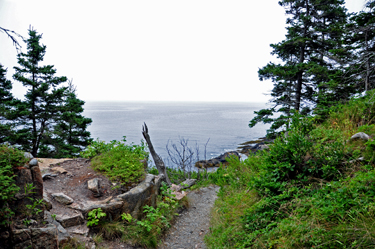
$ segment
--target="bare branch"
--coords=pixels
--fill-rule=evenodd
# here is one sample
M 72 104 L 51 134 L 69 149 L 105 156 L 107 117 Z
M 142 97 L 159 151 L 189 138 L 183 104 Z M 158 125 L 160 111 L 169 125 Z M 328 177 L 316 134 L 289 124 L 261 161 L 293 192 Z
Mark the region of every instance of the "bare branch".
M 12 40 L 14 46 L 16 47 L 17 51 L 19 51 L 22 47 L 17 40 L 15 36 L 17 36 L 23 40 L 25 39 L 19 34 L 14 31 L 10 30 L 0 27 L 0 31 L 4 32 L 8 37 L 9 38 Z

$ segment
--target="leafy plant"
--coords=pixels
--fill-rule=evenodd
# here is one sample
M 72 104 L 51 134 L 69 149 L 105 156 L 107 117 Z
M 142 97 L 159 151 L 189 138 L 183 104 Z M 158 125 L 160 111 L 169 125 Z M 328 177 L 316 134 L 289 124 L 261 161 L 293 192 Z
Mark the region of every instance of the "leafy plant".
M 106 213 L 103 212 L 101 208 L 96 208 L 98 209 L 94 209 L 88 213 L 88 217 L 87 226 L 97 226 L 101 218 L 106 216 Z
M 92 166 L 94 170 L 101 172 L 111 179 L 113 181 L 119 181 L 123 184 L 132 183 L 137 182 L 141 180 L 145 173 L 144 165 L 141 161 L 147 159 L 148 154 L 145 150 L 145 146 L 142 142 L 142 145 L 133 145 L 135 144 L 128 145 L 124 143 L 126 142 L 125 138 L 121 141 L 115 141 L 115 140 L 108 144 L 102 143 L 103 142 L 96 143 L 98 148 L 92 155 L 96 155 L 92 160 Z M 101 154 L 96 154 L 99 150 Z M 90 151 L 90 148 L 87 149 Z
M 126 220 L 129 224 L 133 219 L 134 218 L 130 215 L 132 214 L 124 213 L 122 214 L 121 215 L 122 220 Z
M 19 191 L 19 187 L 16 186 L 14 178 L 15 176 L 14 172 L 14 168 L 24 165 L 27 161 L 22 152 L 18 150 L 7 145 L 0 145 L 0 226 L 8 224 L 10 222 L 10 218 L 14 215 L 14 211 L 9 208 L 9 203 L 13 198 L 15 194 Z

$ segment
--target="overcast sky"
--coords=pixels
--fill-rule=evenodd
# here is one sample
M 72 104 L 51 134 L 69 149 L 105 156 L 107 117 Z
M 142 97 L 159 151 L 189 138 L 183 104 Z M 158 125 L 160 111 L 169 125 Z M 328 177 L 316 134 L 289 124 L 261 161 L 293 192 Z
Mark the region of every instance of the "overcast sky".
M 62 1 L 40 0 L 0 0 L 0 26 L 17 32 L 27 38 L 27 31 L 30 25 L 43 35 L 41 42 L 47 46 L 44 63 L 54 65 L 57 70 L 57 76 L 67 76 L 77 86 L 79 98 L 86 101 L 99 100 L 142 101 L 229 101 L 266 102 L 270 98 L 265 94 L 272 89 L 272 82 L 259 82 L 257 75 L 258 68 L 265 66 L 268 62 L 276 59 L 270 55 L 269 43 L 276 43 L 284 39 L 285 31 L 285 20 L 284 9 L 278 5 L 278 0 L 146 0 L 100 1 L 66 0 Z M 13 68 L 16 64 L 16 51 L 11 42 L 4 33 L 0 33 L 0 62 L 8 69 L 7 78 L 11 79 L 14 72 Z M 364 0 L 347 0 L 346 6 L 351 13 L 363 9 Z M 22 84 L 14 82 L 14 94 L 21 99 L 24 93 Z M 22 51 L 26 51 L 25 44 Z

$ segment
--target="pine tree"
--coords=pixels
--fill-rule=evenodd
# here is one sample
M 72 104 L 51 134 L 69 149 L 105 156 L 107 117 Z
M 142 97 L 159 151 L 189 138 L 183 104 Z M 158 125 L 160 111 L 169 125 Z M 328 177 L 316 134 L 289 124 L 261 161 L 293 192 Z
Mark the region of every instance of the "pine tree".
M 347 42 L 348 46 L 353 52 L 350 58 L 350 64 L 347 69 L 347 74 L 356 85 L 358 91 L 366 91 L 375 88 L 375 1 L 368 1 L 364 10 L 355 15 L 350 18 L 350 23 L 347 28 L 351 31 L 347 38 Z
M 67 81 L 67 77 L 55 77 L 56 71 L 52 65 L 39 66 L 39 63 L 42 62 L 46 51 L 46 46 L 39 43 L 42 36 L 38 34 L 35 30 L 29 29 L 29 38 L 25 41 L 27 45 L 27 53 L 22 53 L 18 54 L 18 62 L 19 66 L 14 67 L 15 71 L 13 78 L 21 83 L 28 88 L 24 101 L 17 106 L 17 114 L 18 118 L 17 127 L 17 141 L 21 146 L 23 150 L 29 151 L 35 156 L 37 156 L 40 144 L 47 132 L 50 131 L 56 120 L 61 112 L 60 107 L 63 101 L 64 94 L 66 90 L 65 86 L 60 88 L 60 84 Z
M 253 127 L 259 122 L 272 123 L 271 132 L 273 132 L 287 123 L 291 114 L 296 111 L 302 114 L 308 114 L 316 105 L 320 105 L 325 99 L 323 95 L 328 87 L 327 83 L 332 81 L 335 75 L 339 74 L 339 69 L 334 65 L 336 64 L 334 51 L 340 48 L 342 44 L 341 40 L 344 32 L 343 27 L 346 21 L 346 9 L 343 7 L 344 1 L 340 0 L 283 0 L 278 3 L 286 9 L 287 19 L 287 30 L 286 39 L 277 44 L 270 44 L 273 49 L 272 54 L 276 56 L 284 62 L 280 64 L 270 63 L 266 66 L 258 71 L 260 80 L 271 79 L 274 83 L 274 87 L 271 94 L 273 107 L 255 112 L 258 115 L 251 120 L 249 126 Z M 272 117 L 277 112 L 282 114 L 278 117 Z
M 53 127 L 52 136 L 46 136 L 43 142 L 40 153 L 57 158 L 78 156 L 80 151 L 82 151 L 92 140 L 90 133 L 87 128 L 93 121 L 89 118 L 82 117 L 84 101 L 78 99 L 76 95 L 76 89 L 72 82 L 70 81 L 64 97 L 64 102 L 61 108 L 61 115 Z
M 4 65 L 0 64 L 0 117 L 0 144 L 7 142 L 10 142 L 10 136 L 13 134 L 12 129 L 12 125 L 9 121 L 11 108 L 14 98 L 11 92 L 12 88 L 12 84 L 11 81 L 6 79 L 6 72 L 7 70 L 2 66 Z

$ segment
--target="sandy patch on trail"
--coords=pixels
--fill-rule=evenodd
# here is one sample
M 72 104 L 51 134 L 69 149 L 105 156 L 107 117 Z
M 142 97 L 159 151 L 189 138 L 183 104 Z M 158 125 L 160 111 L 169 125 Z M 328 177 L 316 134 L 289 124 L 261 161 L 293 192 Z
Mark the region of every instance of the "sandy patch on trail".
M 37 158 L 39 167 L 41 171 L 45 169 L 48 169 L 51 164 L 56 164 L 61 163 L 68 160 L 73 160 L 70 158 L 55 159 L 49 158 Z

